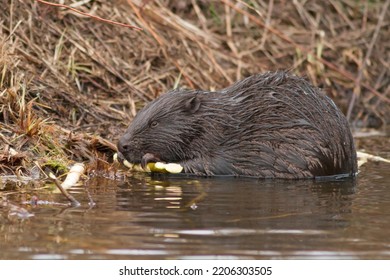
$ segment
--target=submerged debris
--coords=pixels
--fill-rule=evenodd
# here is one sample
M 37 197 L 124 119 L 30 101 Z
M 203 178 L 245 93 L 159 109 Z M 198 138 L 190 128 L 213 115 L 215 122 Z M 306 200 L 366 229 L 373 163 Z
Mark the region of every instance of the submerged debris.
M 10 217 L 14 216 L 20 219 L 27 219 L 33 216 L 35 216 L 34 215 L 24 208 L 12 203 L 6 199 L 4 197 L 1 201 L 0 199 L 0 207 L 3 208 L 2 211 L 7 213 L 8 217 Z

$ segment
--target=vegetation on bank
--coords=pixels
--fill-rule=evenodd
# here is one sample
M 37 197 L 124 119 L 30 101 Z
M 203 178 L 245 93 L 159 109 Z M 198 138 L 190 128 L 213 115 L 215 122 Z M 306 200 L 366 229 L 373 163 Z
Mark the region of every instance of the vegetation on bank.
M 48 170 L 63 175 L 74 162 L 85 162 L 88 175 L 98 174 L 112 177 L 116 176 L 116 168 L 112 163 L 116 140 L 138 110 L 148 101 L 176 86 L 207 89 L 223 88 L 237 80 L 254 73 L 280 69 L 289 69 L 296 74 L 307 76 L 314 84 L 324 88 L 347 115 L 353 128 L 370 127 L 379 128 L 390 124 L 390 75 L 389 54 L 390 20 L 389 1 L 286 1 L 282 0 L 254 1 L 231 0 L 195 1 L 142 0 L 88 1 L 65 0 L 65 4 L 83 12 L 107 19 L 140 27 L 141 31 L 96 20 L 62 7 L 55 7 L 35 1 L 12 0 L 4 2 L 0 9 L 0 171 L 3 179 L 41 179 Z

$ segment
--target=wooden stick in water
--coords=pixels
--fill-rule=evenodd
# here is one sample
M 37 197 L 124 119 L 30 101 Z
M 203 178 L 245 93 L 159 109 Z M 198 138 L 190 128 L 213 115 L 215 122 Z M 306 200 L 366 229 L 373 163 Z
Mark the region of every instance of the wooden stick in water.
M 62 184 L 60 182 L 54 175 L 54 174 L 50 173 L 49 176 L 54 182 L 55 184 L 61 192 L 71 203 L 71 205 L 75 207 L 80 206 L 80 202 L 77 201 L 72 195 L 68 193 L 66 189 L 67 189 L 73 186 L 78 182 L 80 177 L 84 172 L 85 168 L 84 164 L 80 163 L 75 163 L 77 164 L 73 165 L 68 174 L 66 178 Z

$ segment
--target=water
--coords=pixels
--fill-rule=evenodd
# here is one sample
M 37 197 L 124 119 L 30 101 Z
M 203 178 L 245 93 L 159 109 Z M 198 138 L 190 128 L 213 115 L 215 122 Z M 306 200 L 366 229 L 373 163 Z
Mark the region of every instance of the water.
M 114 181 L 95 178 L 90 180 L 86 189 L 82 187 L 72 188 L 71 193 L 82 203 L 80 207 L 74 208 L 56 205 L 23 206 L 35 216 L 24 219 L 11 215 L 8 207 L 0 207 L 0 259 L 201 259 L 205 258 L 242 259 L 390 259 L 390 163 L 368 162 L 362 168 L 357 180 L 348 180 L 337 182 L 281 181 L 242 179 L 162 178 L 139 174 L 125 181 Z M 66 204 L 65 198 L 59 194 L 32 188 L 6 196 L 9 201 L 18 206 L 35 194 L 41 200 Z M 376 144 L 377 154 L 390 159 L 389 140 L 385 139 L 381 148 Z M 97 205 L 89 207 L 88 193 Z M 370 142 L 363 140 L 357 144 L 370 146 Z

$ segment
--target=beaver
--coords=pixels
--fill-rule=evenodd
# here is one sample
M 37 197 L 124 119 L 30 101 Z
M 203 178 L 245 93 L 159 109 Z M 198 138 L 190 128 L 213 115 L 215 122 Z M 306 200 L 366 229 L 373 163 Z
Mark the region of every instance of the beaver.
M 118 156 L 135 164 L 140 163 L 144 167 L 150 162 L 179 163 L 183 168 L 182 172 L 202 176 L 215 176 L 220 175 L 243 176 L 262 178 L 282 178 L 287 179 L 314 178 L 326 176 L 354 176 L 357 172 L 357 159 L 353 139 L 346 118 L 331 99 L 305 79 L 284 71 L 278 71 L 253 75 L 221 90 L 215 91 L 176 89 L 160 96 L 140 110 L 124 134 L 118 141 Z

